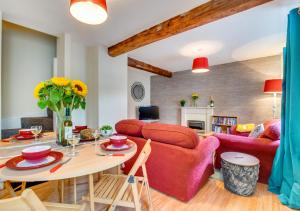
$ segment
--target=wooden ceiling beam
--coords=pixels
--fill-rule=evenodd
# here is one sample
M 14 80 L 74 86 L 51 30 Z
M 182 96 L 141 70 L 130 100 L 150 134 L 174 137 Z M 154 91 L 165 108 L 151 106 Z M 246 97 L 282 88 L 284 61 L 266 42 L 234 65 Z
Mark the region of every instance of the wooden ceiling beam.
M 274 0 L 212 0 L 187 12 L 172 18 L 152 27 L 137 34 L 119 43 L 108 48 L 108 54 L 114 57 L 160 40 L 164 39 L 169 37 L 192 29 L 224 18 L 246 10 L 250 9 L 268 2 L 273 1 Z
M 162 76 L 170 78 L 172 77 L 172 72 L 162 69 L 158 67 L 153 66 L 149 64 L 142 62 L 132 58 L 128 57 L 128 66 L 139 69 L 152 73 Z

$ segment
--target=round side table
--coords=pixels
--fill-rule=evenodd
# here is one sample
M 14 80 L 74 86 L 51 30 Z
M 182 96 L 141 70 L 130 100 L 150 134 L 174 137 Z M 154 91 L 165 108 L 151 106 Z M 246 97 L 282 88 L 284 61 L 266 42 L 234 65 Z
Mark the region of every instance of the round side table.
M 222 170 L 224 181 L 224 185 L 226 189 L 236 194 L 244 196 L 248 196 L 253 194 L 255 190 L 258 178 L 259 172 L 259 160 L 255 157 L 244 153 L 234 152 L 226 152 L 221 154 L 221 158 Z

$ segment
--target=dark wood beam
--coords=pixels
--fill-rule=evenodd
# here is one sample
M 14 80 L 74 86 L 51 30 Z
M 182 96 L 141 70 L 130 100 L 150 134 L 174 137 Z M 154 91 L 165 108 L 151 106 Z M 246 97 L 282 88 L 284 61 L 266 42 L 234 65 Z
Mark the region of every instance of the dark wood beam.
M 221 19 L 235 14 L 255 7 L 274 0 L 212 0 L 187 12 L 172 18 L 152 27 L 137 34 L 119 43 L 108 48 L 108 54 L 114 57 L 160 40 L 164 39 L 169 37 L 189 30 Z
M 172 76 L 172 72 L 162 69 L 158 67 L 153 66 L 149 64 L 142 62 L 132 58 L 128 57 L 128 66 L 139 69 L 152 73 L 166 77 L 171 78 Z

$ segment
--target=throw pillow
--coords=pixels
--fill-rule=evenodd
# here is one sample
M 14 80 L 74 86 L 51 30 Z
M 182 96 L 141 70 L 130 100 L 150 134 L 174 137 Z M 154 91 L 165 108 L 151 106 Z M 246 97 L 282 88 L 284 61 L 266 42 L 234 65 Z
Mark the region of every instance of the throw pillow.
M 241 132 L 250 132 L 255 128 L 255 124 L 238 124 L 236 130 L 236 131 Z
M 249 137 L 256 138 L 258 138 L 262 133 L 263 135 L 264 129 L 264 125 L 262 124 L 257 125 L 254 129 L 254 131 L 253 129 L 249 135 Z
M 275 123 L 274 123 L 267 127 L 264 132 L 262 136 L 270 139 L 274 141 L 278 140 L 280 139 L 281 131 L 281 123 L 280 121 Z

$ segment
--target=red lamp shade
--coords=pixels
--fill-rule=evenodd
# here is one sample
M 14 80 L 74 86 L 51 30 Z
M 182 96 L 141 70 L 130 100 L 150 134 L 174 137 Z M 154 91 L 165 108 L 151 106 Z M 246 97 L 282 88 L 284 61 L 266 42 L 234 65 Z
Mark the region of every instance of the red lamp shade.
M 282 93 L 282 79 L 273 79 L 269 80 L 266 80 L 264 86 L 264 93 Z
M 209 67 L 208 60 L 206 57 L 198 57 L 200 58 L 195 58 L 193 62 L 192 72 L 195 73 L 202 73 L 207 72 L 209 71 Z
M 74 18 L 75 18 L 81 22 L 88 24 L 95 25 L 103 23 L 107 18 L 108 17 L 107 10 L 106 0 L 71 0 L 70 3 L 70 12 Z

